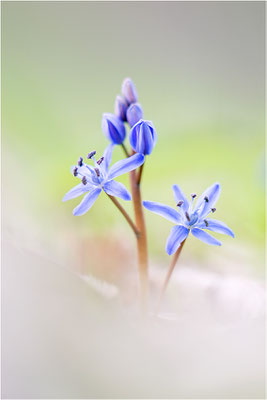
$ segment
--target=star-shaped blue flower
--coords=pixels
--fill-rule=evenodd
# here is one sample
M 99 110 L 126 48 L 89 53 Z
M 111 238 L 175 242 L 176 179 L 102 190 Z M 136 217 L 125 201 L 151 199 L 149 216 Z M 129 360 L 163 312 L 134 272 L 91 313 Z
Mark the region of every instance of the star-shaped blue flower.
M 64 196 L 63 201 L 69 200 L 85 194 L 81 202 L 73 211 L 73 215 L 77 216 L 85 214 L 92 206 L 103 190 L 109 195 L 118 197 L 124 200 L 131 200 L 131 195 L 122 183 L 114 181 L 114 178 L 131 171 L 137 168 L 143 164 L 145 159 L 144 155 L 138 153 L 132 156 L 117 162 L 109 169 L 114 145 L 110 144 L 106 149 L 102 157 L 97 161 L 95 158 L 95 151 L 88 154 L 87 158 L 94 160 L 94 167 L 84 163 L 82 158 L 79 159 L 77 165 L 72 167 L 72 171 L 73 175 L 81 179 L 81 183 L 74 187 Z
M 172 229 L 166 243 L 166 252 L 170 255 L 176 252 L 180 245 L 187 237 L 191 231 L 194 236 L 205 243 L 212 245 L 221 245 L 221 242 L 203 230 L 204 229 L 223 234 L 229 235 L 233 237 L 235 236 L 232 230 L 220 221 L 208 218 L 207 217 L 211 212 L 215 212 L 216 210 L 214 206 L 220 195 L 221 188 L 219 183 L 215 183 L 206 190 L 199 198 L 194 206 L 195 194 L 191 195 L 191 199 L 190 203 L 178 185 L 173 185 L 174 196 L 179 212 L 175 209 L 169 206 L 160 203 L 147 201 L 143 202 L 144 207 L 153 212 L 160 215 L 176 224 Z

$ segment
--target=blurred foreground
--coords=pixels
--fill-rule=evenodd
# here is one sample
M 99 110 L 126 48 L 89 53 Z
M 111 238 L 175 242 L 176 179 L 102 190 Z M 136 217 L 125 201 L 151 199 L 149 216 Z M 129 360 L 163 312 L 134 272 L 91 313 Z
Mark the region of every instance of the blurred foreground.
M 165 297 L 159 317 L 155 318 L 151 312 L 147 321 L 141 321 L 135 306 L 134 289 L 129 299 L 132 278 L 128 283 L 129 288 L 106 283 L 90 275 L 85 278 L 77 273 L 50 262 L 42 256 L 6 241 L 4 245 L 2 353 L 2 398 L 203 398 L 207 399 L 222 398 L 238 398 L 255 399 L 264 397 L 264 293 L 262 283 L 253 277 L 230 273 L 220 274 L 213 271 L 200 271 L 192 265 L 181 264 L 176 270 Z M 151 271 L 152 288 L 151 311 L 158 295 L 158 286 L 162 281 L 166 270 L 160 267 L 152 266 Z

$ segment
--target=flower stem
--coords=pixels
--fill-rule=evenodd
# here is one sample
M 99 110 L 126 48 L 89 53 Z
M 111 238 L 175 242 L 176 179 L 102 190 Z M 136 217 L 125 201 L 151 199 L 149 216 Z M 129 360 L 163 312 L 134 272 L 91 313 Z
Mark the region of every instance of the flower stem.
M 123 207 L 119 202 L 116 197 L 112 196 L 107 194 L 108 196 L 115 205 L 119 210 L 122 214 L 128 223 L 131 227 L 135 234 L 138 240 L 139 235 L 139 231 L 134 223 L 131 218 Z
M 123 142 L 121 145 L 124 152 L 127 158 L 128 157 L 130 156 L 126 147 Z
M 162 287 L 161 290 L 158 303 L 157 305 L 156 312 L 155 314 L 157 315 L 160 309 L 162 299 L 166 289 L 171 276 L 177 262 L 182 249 L 186 239 L 181 243 L 181 244 L 178 249 L 175 253 L 172 259 L 169 269 Z
M 135 170 L 130 172 L 130 181 L 134 207 L 135 217 L 136 226 L 139 232 L 139 236 L 137 238 L 138 263 L 139 265 L 140 288 L 141 300 L 141 305 L 144 312 L 145 312 L 147 308 L 148 292 L 148 258 L 147 243 L 145 222 L 142 203 L 141 192 L 140 188 L 141 174 L 139 181 Z
M 137 185 L 140 185 L 141 180 L 142 176 L 142 174 L 144 166 L 145 163 L 143 163 L 140 167 L 138 171 L 138 173 L 136 179 Z

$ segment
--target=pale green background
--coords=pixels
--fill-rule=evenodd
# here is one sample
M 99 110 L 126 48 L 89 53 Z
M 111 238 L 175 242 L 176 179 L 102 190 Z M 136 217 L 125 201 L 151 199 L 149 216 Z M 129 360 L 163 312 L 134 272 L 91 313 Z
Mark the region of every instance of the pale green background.
M 114 100 L 124 77 L 130 76 L 136 84 L 146 118 L 153 121 L 158 133 L 158 144 L 146 164 L 143 185 L 143 198 L 174 205 L 171 184 L 178 183 L 189 196 L 193 191 L 199 194 L 216 180 L 222 184 L 222 194 L 217 206 L 216 218 L 224 220 L 236 233 L 236 239 L 222 238 L 226 246 L 219 249 L 210 247 L 192 238 L 187 246 L 193 258 L 222 255 L 227 251 L 237 253 L 235 262 L 240 264 L 250 255 L 254 269 L 263 266 L 264 214 L 264 2 L 161 2 L 155 3 L 113 2 L 2 2 L 3 160 L 3 222 L 10 238 L 27 242 L 27 246 L 40 248 L 63 265 L 70 254 L 75 264 L 74 243 L 84 236 L 110 237 L 118 231 L 123 233 L 123 242 L 129 237 L 130 248 L 135 245 L 125 222 L 103 194 L 89 213 L 82 217 L 72 217 L 72 210 L 79 200 L 61 203 L 64 193 L 77 183 L 68 170 L 81 154 L 85 156 L 89 150 L 96 149 L 100 155 L 108 143 L 101 131 L 101 112 L 112 112 Z M 171 224 L 157 216 L 146 213 L 151 255 L 167 261 L 164 251 L 165 243 Z M 114 159 L 119 159 L 123 153 L 117 148 Z M 132 205 L 124 204 L 130 212 Z M 127 184 L 127 176 L 121 179 Z

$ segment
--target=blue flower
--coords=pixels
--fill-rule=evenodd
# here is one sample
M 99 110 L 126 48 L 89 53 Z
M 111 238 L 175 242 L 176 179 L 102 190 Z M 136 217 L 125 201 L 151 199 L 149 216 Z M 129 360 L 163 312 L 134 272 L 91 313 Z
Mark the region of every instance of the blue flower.
M 115 115 L 123 121 L 126 121 L 126 112 L 128 107 L 128 103 L 125 98 L 119 95 L 118 95 L 115 100 Z
M 124 124 L 121 119 L 120 119 L 116 116 L 114 114 L 108 113 L 104 113 L 102 119 L 102 129 L 107 138 L 111 141 L 111 143 L 119 145 L 122 144 L 125 138 L 126 134 L 126 132 Z
M 134 125 L 131 130 L 129 136 L 129 140 L 131 145 L 135 152 L 140 153 L 146 155 L 150 155 L 156 143 L 157 139 L 157 135 L 154 127 L 152 121 L 146 121 L 142 119 Z
M 71 168 L 73 175 L 81 179 L 81 183 L 74 187 L 64 196 L 63 201 L 69 200 L 85 194 L 81 202 L 73 211 L 73 215 L 83 215 L 92 207 L 102 190 L 103 190 L 109 195 L 118 197 L 124 200 L 131 200 L 131 196 L 127 189 L 121 183 L 114 181 L 114 178 L 133 170 L 142 165 L 144 162 L 145 157 L 141 154 L 136 154 L 123 160 L 118 161 L 109 169 L 114 145 L 110 144 L 105 151 L 102 157 L 97 162 L 95 158 L 95 151 L 88 154 L 87 158 L 94 160 L 94 167 L 91 166 L 84 163 L 82 158 L 79 159 L 77 165 Z
M 199 197 L 194 207 L 195 194 L 191 194 L 191 202 L 189 202 L 178 185 L 173 185 L 174 195 L 179 211 L 169 206 L 159 203 L 147 201 L 143 202 L 144 207 L 153 212 L 162 216 L 176 224 L 172 229 L 166 243 L 166 252 L 170 255 L 177 251 L 181 243 L 188 237 L 190 230 L 194 236 L 205 243 L 212 245 L 220 245 L 222 243 L 203 230 L 204 229 L 223 234 L 229 235 L 233 237 L 235 236 L 232 230 L 220 221 L 208 218 L 207 217 L 211 212 L 215 212 L 216 210 L 214 206 L 220 195 L 221 188 L 219 183 L 216 183 L 210 187 Z
M 132 128 L 139 120 L 143 118 L 143 111 L 141 105 L 138 103 L 132 103 L 128 108 L 126 113 L 126 117 L 127 121 Z
M 136 103 L 138 100 L 138 96 L 137 91 L 133 82 L 130 78 L 125 78 L 122 84 L 122 94 L 125 98 L 129 104 Z

